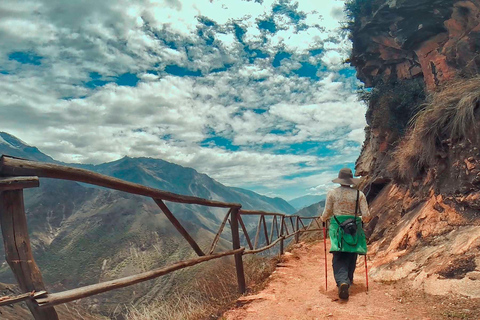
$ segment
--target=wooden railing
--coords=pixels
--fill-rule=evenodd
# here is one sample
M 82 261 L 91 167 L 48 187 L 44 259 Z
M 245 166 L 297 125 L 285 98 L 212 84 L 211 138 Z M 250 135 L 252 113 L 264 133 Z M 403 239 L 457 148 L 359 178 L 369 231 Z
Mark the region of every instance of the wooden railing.
M 84 298 L 101 293 L 125 287 L 162 276 L 177 270 L 222 257 L 234 255 L 239 293 L 246 293 L 246 287 L 242 255 L 259 253 L 269 249 L 280 243 L 280 254 L 284 254 L 284 241 L 294 236 L 297 243 L 302 232 L 321 230 L 319 218 L 292 216 L 279 213 L 245 210 L 241 210 L 241 204 L 216 201 L 190 196 L 179 195 L 114 178 L 87 170 L 47 163 L 36 162 L 3 155 L 0 159 L 0 221 L 5 249 L 6 260 L 12 270 L 20 288 L 25 294 L 10 299 L 0 300 L 0 306 L 25 301 L 36 320 L 57 320 L 58 316 L 53 306 Z M 81 182 L 144 196 L 151 197 L 176 229 L 182 235 L 199 257 L 179 262 L 169 266 L 118 279 L 56 293 L 47 293 L 41 273 L 32 255 L 24 206 L 23 189 L 39 186 L 39 177 L 53 178 Z M 229 208 L 206 255 L 166 205 L 164 201 L 213 207 Z M 227 221 L 230 225 L 233 250 L 218 253 L 214 253 Z M 258 216 L 259 218 L 253 243 L 241 216 Z M 264 246 L 258 248 L 263 233 Z M 242 240 L 247 244 L 248 250 L 241 246 Z M 266 217 L 272 218 L 269 226 Z M 243 240 L 239 237 L 242 229 Z M 305 225 L 306 220 L 311 220 L 309 224 Z

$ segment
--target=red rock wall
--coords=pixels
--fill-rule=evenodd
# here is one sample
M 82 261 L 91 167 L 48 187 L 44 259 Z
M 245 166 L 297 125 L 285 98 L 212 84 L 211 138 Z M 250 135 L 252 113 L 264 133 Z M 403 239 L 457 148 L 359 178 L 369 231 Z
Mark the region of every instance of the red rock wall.
M 381 1 L 371 14 L 356 17 L 352 35 L 353 49 L 350 63 L 357 69 L 357 77 L 364 82 L 366 87 L 374 87 L 383 82 L 408 80 L 420 78 L 424 81 L 427 91 L 434 91 L 447 81 L 459 76 L 470 76 L 480 73 L 480 0 L 457 1 L 453 0 L 409 0 Z M 385 178 L 388 174 L 385 169 L 391 142 L 386 140 L 393 134 L 388 128 L 376 128 L 374 125 L 367 127 L 367 138 L 356 166 L 356 174 L 375 179 L 379 177 Z M 383 111 L 378 107 L 371 104 L 369 112 L 374 114 Z
M 440 195 L 435 196 L 432 191 L 422 201 L 405 187 L 391 184 L 386 187 L 370 205 L 372 211 L 376 213 L 378 218 L 371 222 L 377 226 L 370 225 L 366 227 L 374 230 L 370 236 L 369 255 L 375 255 L 370 274 L 375 280 L 388 281 L 408 280 L 415 289 L 421 289 L 433 295 L 447 295 L 458 294 L 466 297 L 480 298 L 480 226 L 476 225 L 461 215 L 452 203 Z
M 353 66 L 357 68 L 358 77 L 369 87 L 373 86 L 381 80 L 386 81 L 393 79 L 411 79 L 417 77 L 423 77 L 428 89 L 432 90 L 445 81 L 453 78 L 457 74 L 465 71 L 470 72 L 477 72 L 480 65 L 480 59 L 478 55 L 480 51 L 480 0 L 458 1 L 446 0 L 438 1 L 387 1 L 376 11 L 369 16 L 358 19 L 357 26 L 353 33 L 353 52 L 351 60 Z
M 372 272 L 372 277 L 387 281 L 405 279 L 411 280 L 414 286 L 433 294 L 448 294 L 455 293 L 480 299 L 480 152 L 480 135 L 473 133 L 462 143 L 450 143 L 436 166 L 429 168 L 412 182 L 389 182 L 388 163 L 394 161 L 391 151 L 399 145 L 404 137 L 390 127 L 375 126 L 372 118 L 385 116 L 385 106 L 370 101 L 367 118 L 366 140 L 356 166 L 356 174 L 367 177 L 365 187 L 374 219 L 365 227 L 370 239 L 370 254 L 375 256 Z M 480 0 L 459 1 L 449 0 L 417 0 L 373 1 L 377 6 L 372 13 L 357 17 L 352 34 L 353 48 L 351 63 L 356 67 L 358 77 L 369 87 L 379 88 L 381 83 L 396 81 L 412 83 L 413 79 L 423 79 L 427 91 L 441 90 L 441 86 L 457 76 L 471 76 L 479 74 L 480 62 Z

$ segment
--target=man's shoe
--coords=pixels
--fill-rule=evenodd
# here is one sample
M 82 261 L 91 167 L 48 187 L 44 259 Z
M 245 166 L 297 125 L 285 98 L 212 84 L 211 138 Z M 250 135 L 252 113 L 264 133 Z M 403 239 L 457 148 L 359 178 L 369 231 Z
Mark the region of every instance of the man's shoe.
M 342 283 L 339 287 L 338 291 L 339 297 L 340 299 L 347 300 L 349 297 L 349 285 L 346 283 Z

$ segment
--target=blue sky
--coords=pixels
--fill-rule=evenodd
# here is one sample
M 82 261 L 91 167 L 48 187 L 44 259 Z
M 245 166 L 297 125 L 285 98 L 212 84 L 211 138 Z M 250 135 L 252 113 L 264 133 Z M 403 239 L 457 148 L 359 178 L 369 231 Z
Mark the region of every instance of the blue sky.
M 339 0 L 310 1 L 270 0 L 242 1 L 238 0 L 210 1 L 149 0 L 135 1 L 7 1 L 0 2 L 0 42 L 0 130 L 13 134 L 59 160 L 69 162 L 98 163 L 115 160 L 125 155 L 156 157 L 197 169 L 225 184 L 247 188 L 263 194 L 289 199 L 308 194 L 322 194 L 332 186 L 329 182 L 343 165 L 353 168 L 364 138 L 365 106 L 357 101 L 355 93 L 358 84 L 354 70 L 344 63 L 351 45 L 341 27 L 344 2 Z

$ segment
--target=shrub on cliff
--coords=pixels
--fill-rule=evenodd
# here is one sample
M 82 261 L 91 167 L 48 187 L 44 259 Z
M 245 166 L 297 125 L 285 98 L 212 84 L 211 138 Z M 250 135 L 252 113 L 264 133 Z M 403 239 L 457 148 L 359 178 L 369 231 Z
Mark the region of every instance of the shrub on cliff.
M 472 136 L 476 138 L 478 134 L 478 119 L 480 119 L 480 76 L 469 79 L 458 79 L 447 84 L 438 92 L 432 94 L 423 108 L 413 119 L 411 128 L 407 136 L 396 149 L 393 154 L 394 161 L 390 164 L 390 168 L 396 177 L 405 180 L 416 178 L 423 171 L 435 165 L 438 159 L 446 154 L 450 145 L 458 144 Z
M 345 11 L 347 18 L 345 29 L 349 30 L 350 32 L 354 32 L 355 28 L 360 24 L 360 18 L 369 16 L 373 14 L 380 6 L 386 0 L 346 0 L 345 3 Z
M 403 136 L 412 118 L 418 111 L 420 107 L 424 102 L 426 97 L 424 83 L 422 79 L 412 79 L 378 84 L 371 92 L 359 91 L 359 98 L 367 103 L 369 107 L 366 116 L 368 125 L 373 128 L 386 129 L 394 133 L 396 138 Z

